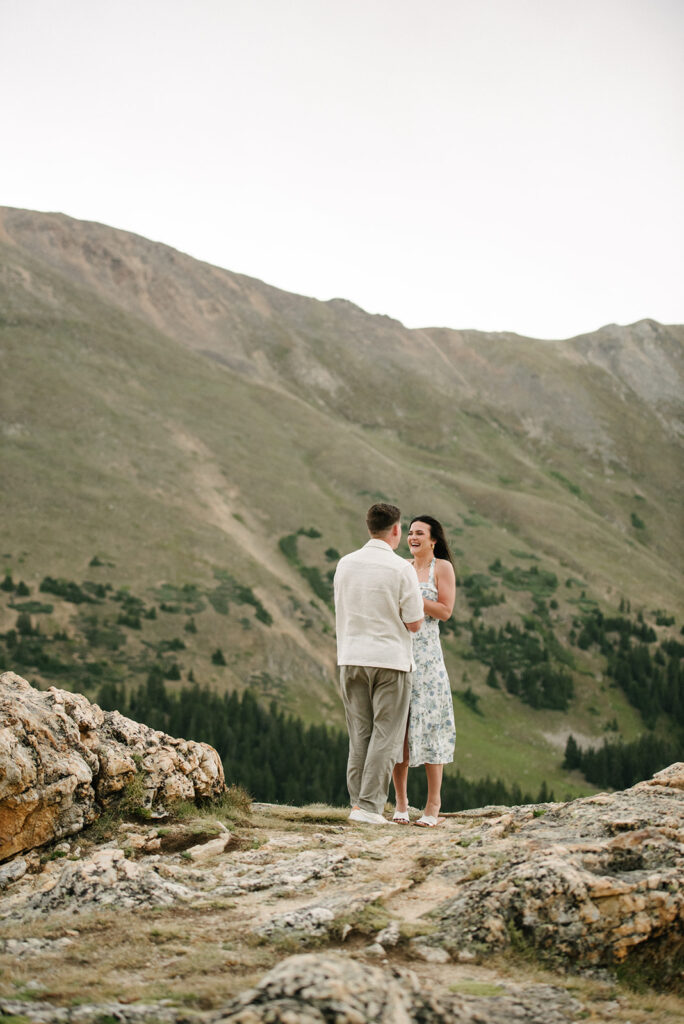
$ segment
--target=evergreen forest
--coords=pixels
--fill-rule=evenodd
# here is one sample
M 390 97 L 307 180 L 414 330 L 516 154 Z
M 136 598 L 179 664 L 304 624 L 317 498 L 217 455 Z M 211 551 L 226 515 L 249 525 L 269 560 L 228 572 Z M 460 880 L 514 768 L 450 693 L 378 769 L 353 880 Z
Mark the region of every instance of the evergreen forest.
M 347 805 L 346 768 L 348 741 L 346 733 L 319 725 L 304 726 L 301 721 L 280 711 L 273 701 L 268 708 L 261 705 L 252 691 L 219 695 L 202 686 L 185 687 L 172 695 L 166 690 L 161 672 L 153 669 L 145 682 L 127 697 L 123 689 L 112 683 L 103 684 L 96 700 L 104 710 L 119 710 L 124 715 L 170 734 L 205 742 L 215 747 L 222 759 L 227 783 L 242 785 L 256 800 L 294 805 L 322 803 L 338 806 Z M 501 779 L 469 781 L 458 772 L 445 776 L 442 793 L 444 811 L 454 811 L 491 804 L 513 805 L 554 800 L 545 784 L 537 794 L 525 793 L 517 785 L 507 786 Z M 425 773 L 419 769 L 409 772 L 409 798 L 412 806 L 423 806 L 426 796 Z
M 44 576 L 36 590 L 7 571 L 0 585 L 0 599 L 13 625 L 0 634 L 0 670 L 12 669 L 39 683 L 85 692 L 105 709 L 114 710 L 173 735 L 208 742 L 221 753 L 227 780 L 244 786 L 255 799 L 269 802 L 346 804 L 347 733 L 325 724 L 307 724 L 283 707 L 284 683 L 263 671 L 251 672 L 245 687 L 227 692 L 198 683 L 186 659 L 202 654 L 217 672 L 225 670 L 230 652 L 202 638 L 207 610 L 222 619 L 234 614 L 242 631 L 269 633 L 273 620 L 252 590 L 218 568 L 210 586 L 162 584 L 143 598 L 109 583 Z M 441 623 L 444 642 L 458 641 L 463 662 L 479 662 L 486 670 L 485 684 L 536 711 L 541 708 L 564 714 L 573 708 L 578 660 L 587 655 L 603 666 L 603 687 L 619 689 L 641 718 L 644 731 L 635 739 L 620 737 L 617 721 L 603 725 L 612 736 L 583 749 L 570 734 L 561 767 L 600 787 L 624 788 L 684 757 L 684 641 L 671 616 L 659 611 L 647 618 L 623 601 L 618 614 L 607 614 L 583 594 L 565 599 L 573 610 L 564 635 L 558 632 L 558 579 L 538 566 L 506 568 L 498 558 L 485 573 L 468 574 L 458 579 L 471 617 Z M 533 792 L 523 791 L 515 780 L 494 778 L 470 779 L 451 769 L 444 775 L 443 810 L 456 810 L 488 804 L 543 802 L 554 796 L 545 783 Z M 303 529 L 282 539 L 281 549 L 313 588 L 328 600 L 332 570 L 315 574 L 298 552 L 299 538 L 324 541 L 318 530 Z M 533 612 L 495 625 L 487 619 L 487 609 L 506 604 L 506 596 L 503 588 L 528 590 Z M 473 714 L 482 717 L 482 692 L 469 687 L 453 692 Z M 424 771 L 409 772 L 409 796 L 413 806 L 421 806 L 425 798 Z M 94 556 L 90 568 L 106 571 L 107 566 Z M 327 547 L 324 558 L 332 564 L 338 551 Z M 70 627 L 55 627 L 55 613 Z M 571 593 L 577 581 L 566 580 Z

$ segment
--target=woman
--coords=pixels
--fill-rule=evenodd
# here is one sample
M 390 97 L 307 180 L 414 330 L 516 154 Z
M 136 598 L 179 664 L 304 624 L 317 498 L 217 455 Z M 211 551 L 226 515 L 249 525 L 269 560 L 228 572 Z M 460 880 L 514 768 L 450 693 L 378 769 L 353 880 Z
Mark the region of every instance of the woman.
M 424 601 L 425 620 L 419 631 L 413 634 L 413 654 L 415 663 L 408 726 L 404 745 L 403 760 L 395 765 L 393 775 L 396 798 L 395 823 L 409 824 L 407 788 L 408 767 L 425 764 L 428 791 L 426 804 L 422 816 L 414 823 L 423 827 L 433 827 L 443 821 L 439 816 L 443 765 L 454 760 L 455 730 L 452 695 L 441 647 L 438 620 L 447 620 L 451 615 L 455 599 L 456 582 L 453 561 L 442 526 L 434 517 L 422 515 L 412 520 L 408 535 L 408 543 Z

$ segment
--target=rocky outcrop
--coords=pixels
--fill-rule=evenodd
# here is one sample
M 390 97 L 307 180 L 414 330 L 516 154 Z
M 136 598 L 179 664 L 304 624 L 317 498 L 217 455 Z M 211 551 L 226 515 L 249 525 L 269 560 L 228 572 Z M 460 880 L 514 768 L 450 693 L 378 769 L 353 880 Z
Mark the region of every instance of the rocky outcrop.
M 103 808 L 135 778 L 139 778 L 142 804 L 149 808 L 174 800 L 216 796 L 226 787 L 218 752 L 206 744 L 177 739 L 130 720 L 115 712 L 105 712 L 82 696 L 52 687 L 47 692 L 39 691 L 15 673 L 0 674 L 0 861 L 77 832 L 95 820 Z
M 564 991 L 548 985 L 519 986 L 514 984 L 504 985 L 496 996 L 478 999 L 454 995 L 434 996 L 424 989 L 415 973 L 406 969 L 389 970 L 357 962 L 348 957 L 336 955 L 306 954 L 288 958 L 265 976 L 258 985 L 235 1000 L 218 1019 L 222 1024 L 264 1024 L 272 1022 L 307 1024 L 324 1024 L 328 1021 L 342 1021 L 357 1024 L 412 1024 L 417 1021 L 435 1024 L 509 1024 L 516 1019 L 531 1024 L 564 1024 L 575 1019 L 581 1006 Z
M 127 858 L 121 849 L 103 849 L 95 852 L 91 858 L 67 863 L 55 883 L 31 896 L 14 916 L 22 919 L 29 913 L 48 915 L 56 910 L 67 910 L 73 914 L 81 914 L 89 910 L 111 907 L 124 909 L 137 908 L 144 905 L 158 907 L 171 905 L 181 900 L 191 900 L 194 895 L 193 891 L 182 884 L 163 878 L 152 869 Z
M 0 866 L 0 1015 L 23 1016 L 19 992 L 29 993 L 31 1021 L 93 1024 L 106 1017 L 137 1024 L 194 1020 L 203 1024 L 321 1024 L 325 1021 L 496 1024 L 567 1024 L 579 1018 L 610 1019 L 627 1006 L 612 971 L 646 968 L 661 987 L 682 993 L 684 937 L 684 764 L 677 764 L 624 792 L 600 794 L 564 804 L 480 808 L 452 814 L 435 830 L 355 825 L 342 808 L 286 808 L 262 804 L 230 808 L 229 803 L 187 819 L 172 815 L 162 823 L 113 816 L 104 838 L 73 833 L 119 793 L 128 779 L 136 778 L 151 803 L 177 795 L 211 795 L 224 785 L 212 748 L 172 739 L 57 689 L 41 694 L 15 675 L 1 677 L 2 829 L 20 822 L 9 840 L 25 851 L 31 838 L 69 836 L 41 850 L 18 853 Z M 587 992 L 567 977 L 571 970 L 610 980 L 598 1006 L 587 1005 Z M 202 1011 L 193 1014 L 185 1003 L 195 982 Z M 679 1021 L 661 1004 L 662 1022 Z M 119 947 L 137 951 L 116 957 Z M 129 984 L 138 995 L 124 999 Z
M 487 850 L 492 869 L 480 879 L 463 884 L 458 862 L 443 867 L 442 874 L 457 885 L 457 895 L 435 911 L 440 928 L 430 941 L 448 949 L 502 948 L 511 944 L 527 944 L 552 957 L 564 957 L 587 965 L 622 962 L 633 949 L 684 929 L 684 765 L 676 765 L 625 792 L 599 795 L 556 807 L 514 829 L 516 838 L 499 851 Z

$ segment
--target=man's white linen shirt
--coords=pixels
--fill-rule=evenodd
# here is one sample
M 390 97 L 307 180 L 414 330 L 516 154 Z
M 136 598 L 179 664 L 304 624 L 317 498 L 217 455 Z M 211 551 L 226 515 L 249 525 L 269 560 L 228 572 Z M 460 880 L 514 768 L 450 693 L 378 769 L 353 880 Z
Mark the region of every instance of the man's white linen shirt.
M 385 668 L 408 672 L 414 668 L 411 635 L 403 623 L 423 619 L 423 600 L 416 574 L 409 562 L 395 553 L 385 541 L 371 537 L 364 547 L 344 556 L 338 564 L 334 579 L 338 664 Z

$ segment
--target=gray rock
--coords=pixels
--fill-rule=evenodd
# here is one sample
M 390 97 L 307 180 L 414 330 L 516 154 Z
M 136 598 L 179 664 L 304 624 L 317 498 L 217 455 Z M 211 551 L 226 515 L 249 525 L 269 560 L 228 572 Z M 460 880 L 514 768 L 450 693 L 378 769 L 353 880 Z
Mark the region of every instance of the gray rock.
M 441 874 L 458 873 L 459 892 L 435 912 L 441 928 L 429 941 L 449 949 L 494 949 L 521 942 L 555 957 L 562 956 L 584 965 L 620 962 L 639 946 L 678 932 L 684 924 L 684 802 L 681 791 L 684 764 L 625 792 L 599 795 L 565 804 L 519 827 L 512 845 L 490 851 L 490 865 L 501 865 L 470 881 L 460 861 L 441 868 Z
M 427 945 L 424 940 L 412 939 L 409 944 L 409 947 L 413 956 L 428 963 L 446 963 L 450 962 L 451 958 L 448 952 L 443 947 Z
M 581 1006 L 563 990 L 544 985 L 502 986 L 502 994 L 495 997 L 433 996 L 425 989 L 412 971 L 366 964 L 335 954 L 305 954 L 287 958 L 266 975 L 258 985 L 231 1002 L 214 1021 L 228 1024 L 325 1024 L 333 1020 L 350 1024 L 498 1024 L 511 1024 L 516 1021 L 526 1024 L 568 1024 L 576 1019 Z
M 15 857 L 12 861 L 0 866 L 0 889 L 5 888 L 13 882 L 18 880 L 24 876 L 29 868 L 25 857 Z
M 67 911 L 76 914 L 99 907 L 169 906 L 178 901 L 191 899 L 194 894 L 190 889 L 178 883 L 161 878 L 154 870 L 127 859 L 121 849 L 98 849 L 89 859 L 67 863 L 51 886 L 30 896 L 12 908 L 8 917 L 20 919 L 27 915 L 38 914 L 45 915 L 57 911 Z
M 344 873 L 351 858 L 345 851 L 306 851 L 295 856 L 272 863 L 265 863 L 252 868 L 231 868 L 225 871 L 215 892 L 217 896 L 234 896 L 250 892 L 266 889 L 298 890 L 304 885 L 328 877 Z
M 130 1004 L 115 1002 L 96 1004 L 86 1004 L 70 1007 L 58 1007 L 46 1002 L 32 1000 L 30 1004 L 30 1019 L 33 1024 L 97 1024 L 104 1020 L 115 1020 L 123 1024 L 180 1024 L 180 1021 L 187 1022 L 190 1017 L 187 1013 L 181 1014 L 167 1000 L 148 1004 Z M 25 1019 L 27 1015 L 27 1003 L 22 1001 L 5 999 L 0 996 L 0 1015 Z

